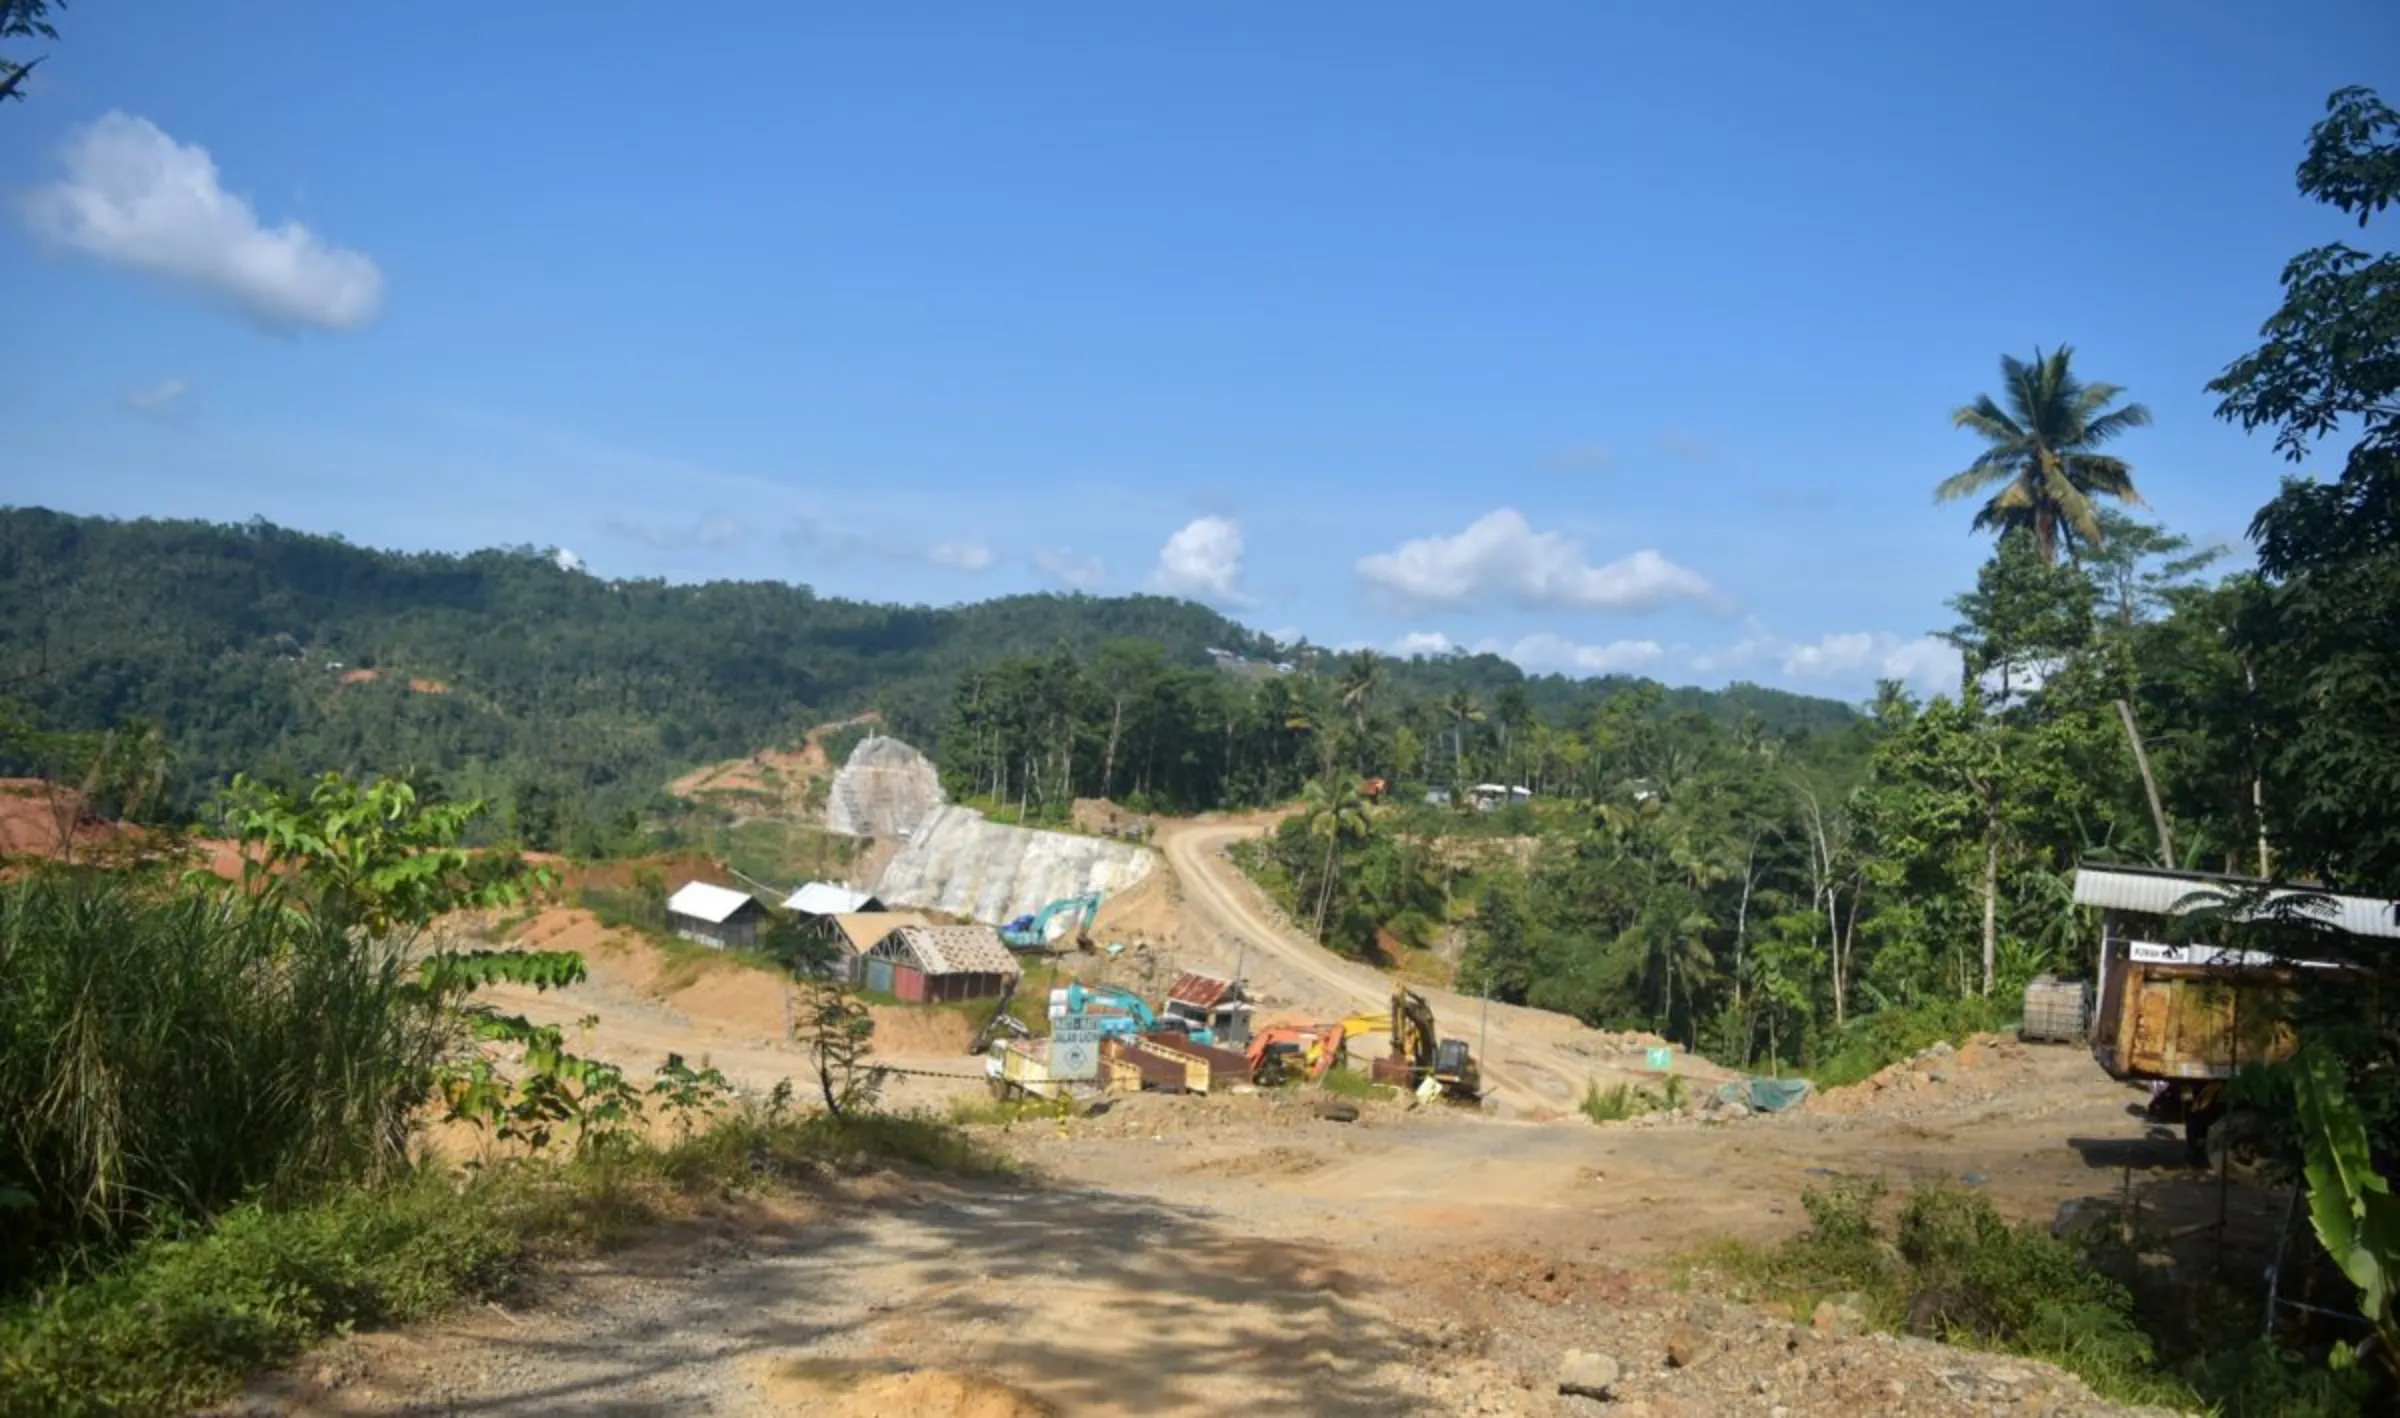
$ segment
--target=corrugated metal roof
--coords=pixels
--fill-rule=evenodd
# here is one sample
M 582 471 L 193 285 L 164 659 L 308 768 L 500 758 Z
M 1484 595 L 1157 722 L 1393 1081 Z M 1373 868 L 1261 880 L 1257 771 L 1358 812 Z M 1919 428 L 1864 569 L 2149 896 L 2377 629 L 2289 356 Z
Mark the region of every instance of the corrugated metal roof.
M 1232 982 L 1198 973 L 1186 973 L 1179 976 L 1169 988 L 1166 995 L 1167 999 L 1205 1009 L 1214 1007 L 1224 1000 L 1235 988 Z
M 805 884 L 789 896 L 783 904 L 786 910 L 817 916 L 835 916 L 859 911 L 875 899 L 870 893 L 835 883 L 815 881 Z
M 980 973 L 1019 974 L 1022 968 L 995 931 L 987 926 L 971 925 L 963 926 L 905 926 L 896 931 L 930 974 Z
M 755 899 L 746 893 L 700 881 L 692 881 L 678 889 L 666 903 L 667 911 L 715 924 L 723 924 L 744 907 L 756 905 Z
M 893 930 L 905 926 L 925 926 L 930 924 L 923 916 L 912 913 L 878 912 L 843 913 L 833 917 L 833 923 L 853 950 L 863 955 Z
M 2226 903 L 2271 883 L 2205 874 L 2169 872 L 2148 868 L 2085 866 L 2076 872 L 2073 898 L 2076 904 L 2162 916 L 2176 915 L 2205 906 Z M 2400 939 L 2400 919 L 2396 919 L 2394 902 L 2372 898 L 2321 893 L 2305 888 L 2276 887 L 2270 901 L 2277 902 L 2299 898 L 2312 918 L 2356 936 Z

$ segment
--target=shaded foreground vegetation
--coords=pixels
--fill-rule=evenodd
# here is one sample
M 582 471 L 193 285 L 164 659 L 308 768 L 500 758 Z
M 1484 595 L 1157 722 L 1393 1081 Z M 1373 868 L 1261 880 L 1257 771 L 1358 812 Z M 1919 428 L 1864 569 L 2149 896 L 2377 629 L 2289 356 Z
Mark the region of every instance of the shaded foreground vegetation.
M 1693 1282 L 1728 1286 L 1735 1298 L 1783 1304 L 1805 1323 L 1827 1305 L 1838 1320 L 2044 1360 L 2073 1372 L 2107 1398 L 2250 1418 L 2357 1418 L 2384 1410 L 2375 1374 L 2356 1368 L 2334 1369 L 2261 1341 L 2254 1269 L 2205 1276 L 2149 1264 L 2113 1223 L 2094 1226 L 2064 1240 L 2036 1224 L 2006 1222 L 1984 1196 L 1949 1185 L 1921 1186 L 1892 1204 L 1880 1178 L 1854 1178 L 1803 1194 L 1810 1225 L 1802 1235 L 1775 1247 L 1724 1244 L 1688 1262 Z
M 715 1071 L 669 1056 L 646 1085 L 567 1050 L 561 1032 L 475 1002 L 475 990 L 497 980 L 548 988 L 581 978 L 581 958 L 565 953 L 459 949 L 426 933 L 447 911 L 515 902 L 540 879 L 517 862 L 458 845 L 478 805 L 424 803 L 399 779 L 363 787 L 330 777 L 299 798 L 239 783 L 231 812 L 248 850 L 241 881 L 149 870 L 36 867 L 0 888 L 0 1347 L 0 1415 L 173 1413 L 224 1394 L 249 1372 L 342 1328 L 418 1319 L 458 1299 L 499 1293 L 544 1253 L 599 1242 L 677 1210 L 681 1198 L 866 1160 L 975 1172 L 996 1164 L 946 1123 L 874 1113 L 868 1024 L 831 1043 L 802 1034 L 839 1114 L 794 1115 L 789 1085 L 762 1102 L 738 1100 Z M 420 1147 L 417 1126 L 433 1115 L 480 1130 L 497 1147 L 461 1172 Z
M 1000 1165 L 948 1124 L 909 1116 L 792 1119 L 752 1108 L 667 1147 L 637 1145 L 562 1163 L 514 1161 L 459 1174 L 431 1164 L 406 1168 L 369 1187 L 329 1191 L 313 1201 L 280 1207 L 249 1201 L 214 1216 L 210 1223 L 154 1234 L 114 1264 L 0 1305 L 0 1418 L 173 1414 L 228 1395 L 247 1376 L 340 1331 L 426 1319 L 461 1301 L 504 1296 L 543 1260 L 620 1240 L 639 1228 L 675 1218 L 694 1201 L 861 1165 L 918 1167 L 962 1174 L 990 1173 Z

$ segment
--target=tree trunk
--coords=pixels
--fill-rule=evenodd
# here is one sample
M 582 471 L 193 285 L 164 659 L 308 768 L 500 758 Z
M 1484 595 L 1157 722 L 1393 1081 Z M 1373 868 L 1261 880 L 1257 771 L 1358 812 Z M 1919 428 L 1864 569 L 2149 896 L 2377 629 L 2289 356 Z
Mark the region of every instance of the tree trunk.
M 1754 834 L 1750 840 L 1743 881 L 1743 887 L 1737 914 L 1733 1002 L 1737 1014 L 1743 1009 L 1743 970 L 1745 955 L 1747 910 L 1753 888 L 1757 839 Z
M 2176 855 L 2163 802 L 2136 721 L 2129 698 L 2119 697 L 2116 705 L 2145 788 L 2162 855 L 2162 864 L 2169 872 L 2177 869 Z
M 1103 797 L 1111 796 L 1114 786 L 1114 767 L 1121 734 L 1124 704 L 1124 697 L 1120 694 L 1114 701 L 1111 727 L 1104 755 L 1104 764 L 1100 792 Z
M 1982 994 L 1988 998 L 1995 987 L 1997 943 L 1997 905 L 2000 837 L 1997 793 L 1987 789 L 1985 858 L 1982 885 Z
M 1338 825 L 1337 831 L 1329 836 L 1326 856 L 1321 876 L 1319 897 L 1315 918 L 1314 939 L 1321 947 L 1324 942 L 1324 925 L 1329 906 L 1335 860 L 1339 838 Z
M 2250 733 L 2251 785 L 2251 799 L 2256 830 L 2257 874 L 2261 879 L 2272 879 L 2271 856 L 2263 805 L 2263 775 L 2259 772 L 2256 748 L 2256 726 L 2253 720 Z M 2246 691 L 2253 696 L 2256 692 L 2255 676 L 2245 656 L 2242 660 Z

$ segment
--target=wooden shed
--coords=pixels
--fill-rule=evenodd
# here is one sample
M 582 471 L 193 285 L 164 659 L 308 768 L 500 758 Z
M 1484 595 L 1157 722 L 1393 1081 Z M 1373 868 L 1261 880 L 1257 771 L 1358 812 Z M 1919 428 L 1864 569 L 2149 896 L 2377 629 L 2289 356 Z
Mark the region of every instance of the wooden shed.
M 765 908 L 748 893 L 696 880 L 679 888 L 665 903 L 669 928 L 678 937 L 718 948 L 754 948 L 759 928 L 766 915 Z
M 925 1003 L 997 997 L 1021 971 L 1018 961 L 990 926 L 937 926 L 921 925 L 898 926 L 880 938 L 863 961 L 865 988 L 893 995 L 904 1001 Z

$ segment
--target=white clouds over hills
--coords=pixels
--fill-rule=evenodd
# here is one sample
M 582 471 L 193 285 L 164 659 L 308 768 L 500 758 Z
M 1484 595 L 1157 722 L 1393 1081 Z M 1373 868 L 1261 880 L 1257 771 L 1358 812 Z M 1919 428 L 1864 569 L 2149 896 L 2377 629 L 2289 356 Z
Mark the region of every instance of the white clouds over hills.
M 1473 607 L 1504 600 L 1529 609 L 1626 611 L 1645 610 L 1680 601 L 1721 607 L 1725 600 L 1705 577 L 1648 549 L 1604 565 L 1590 564 L 1580 543 L 1559 532 L 1536 530 L 1516 509 L 1502 508 L 1481 517 L 1457 534 L 1409 540 L 1391 551 L 1364 556 L 1355 565 L 1356 574 L 1369 588 L 1410 606 Z
M 1240 584 L 1245 543 L 1237 523 L 1223 516 L 1204 516 L 1188 523 L 1169 537 L 1149 578 L 1150 589 L 1164 595 L 1181 596 L 1219 608 L 1251 605 L 1252 599 Z
M 66 175 L 20 198 L 19 215 L 34 235 L 57 247 L 203 292 L 271 331 L 348 329 L 372 319 L 382 307 L 383 276 L 374 262 L 359 252 L 331 244 L 295 220 L 267 227 L 247 200 L 222 188 L 217 167 L 206 148 L 179 143 L 149 120 L 114 111 L 72 133 L 61 153 Z

